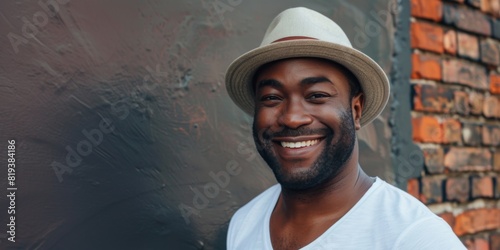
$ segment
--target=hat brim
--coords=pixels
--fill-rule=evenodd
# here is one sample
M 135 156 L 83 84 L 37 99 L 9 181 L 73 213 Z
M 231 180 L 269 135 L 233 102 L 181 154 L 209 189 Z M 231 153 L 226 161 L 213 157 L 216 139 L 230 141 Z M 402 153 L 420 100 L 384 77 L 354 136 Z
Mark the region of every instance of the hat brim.
M 248 114 L 253 116 L 254 112 L 254 96 L 252 84 L 254 74 L 259 67 L 270 62 L 282 59 L 301 57 L 310 57 L 327 59 L 338 63 L 344 66 L 352 72 L 357 78 L 360 83 L 365 98 L 360 123 L 361 127 L 373 121 L 382 111 L 386 105 L 389 99 L 390 87 L 388 79 L 385 73 L 378 64 L 365 54 L 355 49 L 340 45 L 328 42 L 316 40 L 304 40 L 294 40 L 279 42 L 257 48 L 246 53 L 234 60 L 229 67 L 226 73 L 225 79 L 227 92 L 236 105 Z

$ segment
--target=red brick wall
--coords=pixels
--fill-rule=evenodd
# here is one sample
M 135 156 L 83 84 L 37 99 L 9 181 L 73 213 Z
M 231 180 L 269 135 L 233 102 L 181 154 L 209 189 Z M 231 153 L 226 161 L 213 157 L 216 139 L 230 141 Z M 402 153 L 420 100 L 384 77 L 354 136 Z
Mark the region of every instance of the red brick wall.
M 412 110 L 413 140 L 423 149 L 425 160 L 425 172 L 417 179 L 413 179 L 408 182 L 408 191 L 427 205 L 449 223 L 455 232 L 469 249 L 500 249 L 500 66 L 500 0 L 411 0 L 412 13 L 411 22 L 412 72 L 411 76 L 412 94 L 411 98 Z

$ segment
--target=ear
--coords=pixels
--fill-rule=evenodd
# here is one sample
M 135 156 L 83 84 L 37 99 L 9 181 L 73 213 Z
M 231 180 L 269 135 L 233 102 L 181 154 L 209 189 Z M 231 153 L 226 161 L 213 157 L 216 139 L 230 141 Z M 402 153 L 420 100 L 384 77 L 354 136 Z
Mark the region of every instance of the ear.
M 363 93 L 359 93 L 359 94 L 352 98 L 351 103 L 352 113 L 355 126 L 356 130 L 358 130 L 361 128 L 360 121 L 362 115 L 362 111 L 364 104 L 364 95 Z

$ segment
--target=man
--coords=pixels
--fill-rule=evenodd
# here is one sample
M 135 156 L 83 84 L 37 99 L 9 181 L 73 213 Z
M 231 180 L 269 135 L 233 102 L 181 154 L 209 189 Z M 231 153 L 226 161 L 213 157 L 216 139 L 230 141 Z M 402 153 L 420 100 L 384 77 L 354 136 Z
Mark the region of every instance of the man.
M 241 56 L 229 66 L 226 76 L 226 84 L 229 95 L 236 104 L 246 112 L 254 115 L 253 134 L 258 151 L 273 171 L 279 183 L 264 192 L 237 211 L 230 223 L 227 241 L 227 249 L 465 249 L 446 222 L 434 214 L 415 198 L 377 178 L 373 178 L 364 173 L 358 162 L 359 151 L 355 132 L 378 116 L 387 103 L 390 91 L 387 77 L 380 67 L 366 55 L 354 49 L 340 27 L 328 18 L 314 11 L 304 8 L 291 8 L 279 14 L 270 25 L 260 47 Z

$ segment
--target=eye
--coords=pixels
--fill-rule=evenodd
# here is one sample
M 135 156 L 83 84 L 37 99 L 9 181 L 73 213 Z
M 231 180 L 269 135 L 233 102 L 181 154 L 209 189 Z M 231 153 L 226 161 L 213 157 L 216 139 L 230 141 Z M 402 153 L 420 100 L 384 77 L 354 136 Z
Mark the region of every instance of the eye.
M 282 98 L 280 96 L 274 95 L 265 95 L 260 98 L 260 103 L 265 106 L 273 106 L 277 104 L 282 101 Z
M 330 98 L 330 95 L 325 93 L 314 93 L 310 94 L 307 98 L 308 100 L 317 101 L 328 98 L 329 96 Z
M 277 97 L 279 96 L 271 95 L 267 95 L 262 97 L 261 96 L 261 101 L 268 101 L 279 100 L 282 98 Z

